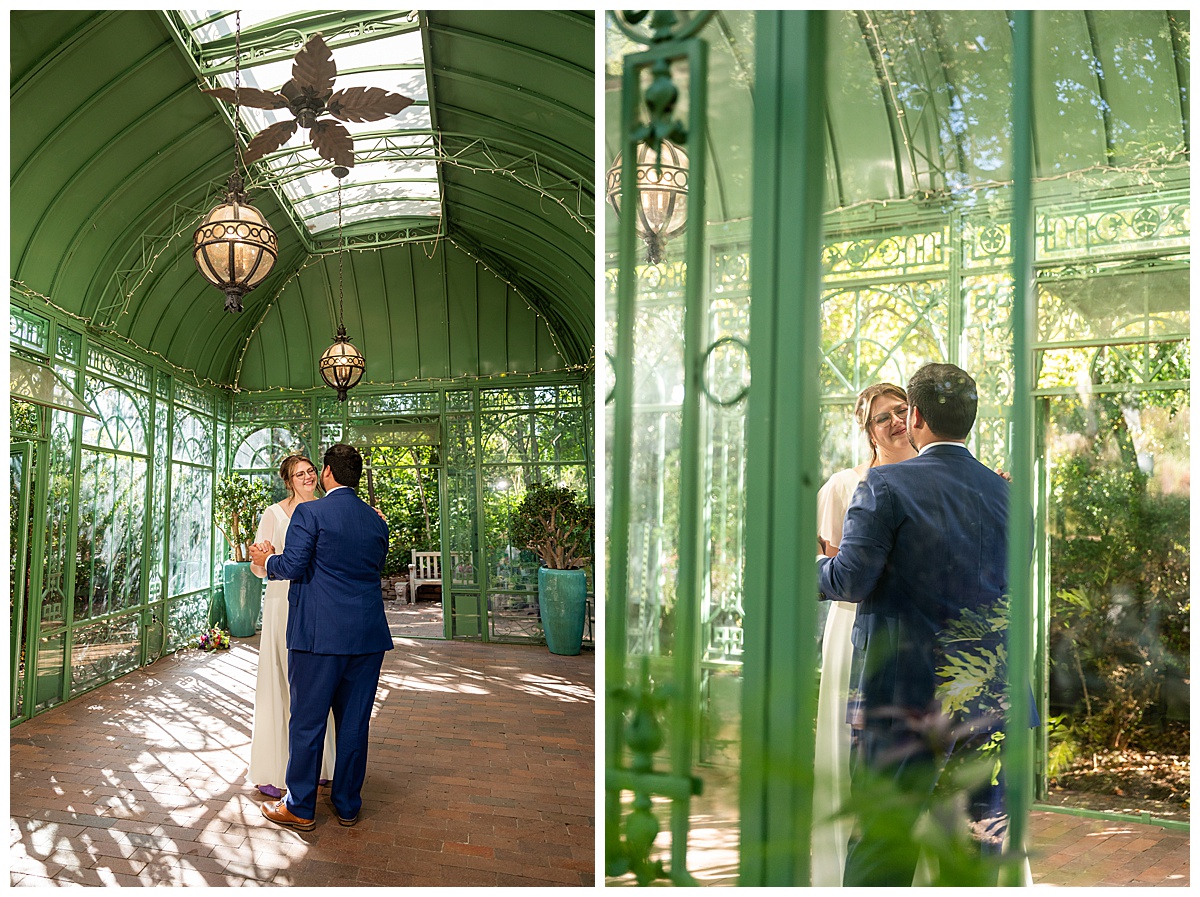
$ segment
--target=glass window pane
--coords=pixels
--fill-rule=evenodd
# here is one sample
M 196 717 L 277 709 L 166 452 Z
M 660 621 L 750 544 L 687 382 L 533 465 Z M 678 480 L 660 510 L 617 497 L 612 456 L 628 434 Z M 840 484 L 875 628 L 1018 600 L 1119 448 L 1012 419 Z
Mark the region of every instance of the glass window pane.
M 176 464 L 172 466 L 171 539 L 169 594 L 173 596 L 209 586 L 213 531 L 212 502 L 212 475 L 210 469 Z

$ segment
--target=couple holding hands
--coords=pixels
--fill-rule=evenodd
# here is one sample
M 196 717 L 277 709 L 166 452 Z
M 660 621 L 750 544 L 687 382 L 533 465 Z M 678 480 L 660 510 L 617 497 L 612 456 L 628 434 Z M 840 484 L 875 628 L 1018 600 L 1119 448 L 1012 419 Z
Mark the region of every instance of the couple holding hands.
M 290 497 L 266 510 L 250 555 L 253 569 L 268 580 L 264 609 L 249 777 L 264 794 L 280 799 L 262 805 L 262 814 L 274 823 L 303 831 L 314 829 L 319 783 L 330 778 L 330 800 L 340 825 L 356 825 L 362 804 L 361 792 L 366 772 L 369 725 L 384 653 L 393 647 L 382 598 L 380 579 L 388 547 L 388 526 L 379 513 L 356 494 L 364 465 L 360 453 L 350 445 L 336 444 L 325 453 L 319 479 L 325 495 L 314 502 L 318 472 L 308 459 L 295 454 L 284 461 L 280 473 L 289 489 Z

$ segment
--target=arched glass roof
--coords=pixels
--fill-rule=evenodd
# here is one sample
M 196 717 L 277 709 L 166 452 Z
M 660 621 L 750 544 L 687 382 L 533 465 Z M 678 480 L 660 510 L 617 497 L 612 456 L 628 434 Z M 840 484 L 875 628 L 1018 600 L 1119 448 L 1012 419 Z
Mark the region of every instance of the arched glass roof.
M 414 104 L 382 121 L 344 123 L 355 142 L 356 164 L 342 182 L 343 223 L 347 226 L 409 218 L 435 224 L 443 214 L 425 66 L 424 43 L 417 12 L 379 12 L 370 20 L 328 23 L 342 32 L 329 41 L 338 70 L 335 88 L 376 87 L 411 98 Z M 309 233 L 317 237 L 337 227 L 337 181 L 310 143 L 306 129 L 300 129 L 264 161 L 298 219 Z M 295 50 L 301 46 L 295 26 L 308 23 L 312 15 L 272 16 L 268 12 L 251 10 L 241 14 L 240 40 L 244 57 L 240 70 L 240 85 L 276 93 L 292 76 L 293 59 L 286 55 L 288 40 Z M 235 87 L 234 52 L 238 17 L 232 12 L 194 11 L 178 12 L 201 72 L 216 86 Z M 254 135 L 273 124 L 291 119 L 291 112 L 237 106 L 242 132 Z M 382 145 L 405 150 L 403 156 L 388 158 L 376 151 Z M 263 50 L 264 40 L 279 48 L 272 52 Z

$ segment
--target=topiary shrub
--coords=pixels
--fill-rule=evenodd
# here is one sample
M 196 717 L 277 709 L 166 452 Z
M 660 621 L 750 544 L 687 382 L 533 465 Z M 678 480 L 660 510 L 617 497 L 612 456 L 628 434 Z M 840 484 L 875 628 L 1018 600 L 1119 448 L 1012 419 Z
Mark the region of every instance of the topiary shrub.
M 540 558 L 543 566 L 553 569 L 568 569 L 584 567 L 591 563 L 593 551 L 594 507 L 580 503 L 575 491 L 565 487 L 531 484 L 510 517 L 509 522 L 510 537 L 515 546 L 532 551 Z

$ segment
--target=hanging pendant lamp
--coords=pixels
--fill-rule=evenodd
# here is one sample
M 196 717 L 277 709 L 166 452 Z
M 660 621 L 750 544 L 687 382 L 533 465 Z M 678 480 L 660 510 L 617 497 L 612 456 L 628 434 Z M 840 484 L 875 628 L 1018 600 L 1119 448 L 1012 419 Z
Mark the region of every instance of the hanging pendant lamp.
M 660 155 L 647 144 L 639 145 L 635 173 L 637 188 L 637 200 L 635 208 L 637 232 L 647 246 L 647 263 L 656 265 L 661 261 L 667 241 L 682 232 L 687 221 L 688 157 L 680 146 L 668 140 L 662 140 Z M 618 154 L 606 177 L 606 196 L 616 212 L 620 214 L 622 157 Z
M 193 235 L 193 254 L 196 265 L 202 276 L 226 295 L 225 311 L 237 313 L 243 310 L 242 297 L 262 282 L 272 270 L 278 258 L 277 236 L 262 214 L 251 205 L 244 189 L 240 143 L 236 134 L 237 110 L 235 106 L 235 168 L 228 181 L 226 198 L 207 214 Z M 240 93 L 240 11 L 237 16 L 235 30 L 235 99 Z
M 226 294 L 225 310 L 231 312 L 243 311 L 242 297 L 264 280 L 273 268 L 278 256 L 277 236 L 262 214 L 249 203 L 240 174 L 235 171 L 229 178 L 226 197 L 222 203 L 209 212 L 194 234 L 194 259 L 201 274 L 213 285 Z
M 336 166 L 331 171 L 338 179 L 338 193 L 339 295 L 338 325 L 334 343 L 321 354 L 318 364 L 320 375 L 327 385 L 336 390 L 338 401 L 346 401 L 348 391 L 359 383 L 365 372 L 365 357 L 350 341 L 345 330 L 343 318 L 343 267 L 344 251 L 342 231 L 342 209 L 341 180 L 349 173 L 345 166 Z

